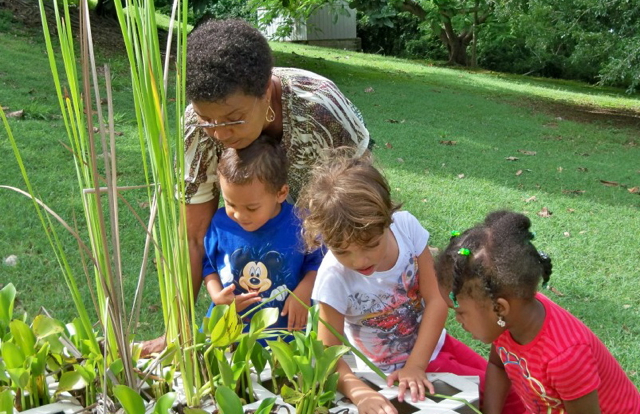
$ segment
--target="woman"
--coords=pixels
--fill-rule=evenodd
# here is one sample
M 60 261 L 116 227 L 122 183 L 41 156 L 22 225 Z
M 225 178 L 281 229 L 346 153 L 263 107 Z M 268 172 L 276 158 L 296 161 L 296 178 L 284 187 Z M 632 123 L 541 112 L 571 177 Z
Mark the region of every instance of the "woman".
M 190 104 L 185 111 L 185 202 L 194 298 L 197 297 L 202 281 L 203 240 L 219 201 L 216 171 L 218 157 L 224 148 L 245 148 L 262 134 L 276 138 L 284 147 L 290 164 L 288 179 L 293 202 L 308 179 L 310 169 L 325 149 L 346 146 L 356 147 L 355 156 L 361 156 L 369 146 L 369 135 L 359 111 L 330 80 L 311 72 L 299 69 L 273 67 L 273 57 L 267 41 L 258 30 L 239 20 L 211 20 L 194 30 L 188 38 L 187 55 L 186 94 Z M 162 344 L 145 344 L 145 351 L 160 350 Z

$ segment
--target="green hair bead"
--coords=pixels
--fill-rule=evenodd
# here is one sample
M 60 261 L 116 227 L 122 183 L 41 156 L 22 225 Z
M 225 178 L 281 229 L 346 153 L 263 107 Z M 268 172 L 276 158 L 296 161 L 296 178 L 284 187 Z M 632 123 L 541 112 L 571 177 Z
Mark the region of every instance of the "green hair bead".
M 459 306 L 459 305 L 457 301 L 456 296 L 452 290 L 449 294 L 449 297 L 453 303 L 455 309 L 456 308 Z
M 458 254 L 465 256 L 469 256 L 471 253 L 469 249 L 465 248 L 461 248 L 458 252 Z
M 453 237 L 457 237 L 461 235 L 461 232 L 456 230 L 454 230 L 450 232 L 452 238 Z

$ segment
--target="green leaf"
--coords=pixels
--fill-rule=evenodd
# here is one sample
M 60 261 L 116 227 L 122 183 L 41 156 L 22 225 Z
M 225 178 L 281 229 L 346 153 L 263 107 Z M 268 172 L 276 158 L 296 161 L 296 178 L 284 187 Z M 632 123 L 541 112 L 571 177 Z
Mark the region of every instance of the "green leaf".
M 20 347 L 26 356 L 30 356 L 35 354 L 35 350 L 36 338 L 31 329 L 27 324 L 20 320 L 14 319 L 9 325 L 13 340 L 18 347 Z
M 278 308 L 272 307 L 268 307 L 266 308 L 262 308 L 251 317 L 250 330 L 250 334 L 257 334 L 261 332 L 268 327 L 276 323 L 279 317 L 279 312 Z
M 129 387 L 125 385 L 116 385 L 113 390 L 114 394 L 124 409 L 126 414 L 140 414 L 145 412 L 145 408 L 143 399 L 140 394 L 135 391 Z
M 318 396 L 317 401 L 318 405 L 325 405 L 330 402 L 334 400 L 336 394 L 335 391 L 328 391 L 321 394 L 323 395 Z
M 296 364 L 293 358 L 293 353 L 288 344 L 284 343 L 280 338 L 276 341 L 269 341 L 267 342 L 271 350 L 277 361 L 283 369 L 289 381 L 293 381 L 297 373 Z
M 235 387 L 233 372 L 229 363 L 223 351 L 219 349 L 214 349 L 215 354 L 222 384 L 231 387 Z
M 15 396 L 13 390 L 8 388 L 1 392 L 0 393 L 0 413 L 14 413 L 13 404 Z
M 324 383 L 324 385 L 323 389 L 326 391 L 336 391 L 337 389 L 338 382 L 339 378 L 339 373 L 337 372 L 333 372 L 333 373 L 329 375 Z
M 253 348 L 251 354 L 251 361 L 257 373 L 260 374 L 264 369 L 266 365 L 270 358 L 270 354 L 262 345 L 256 344 Z
M 260 404 L 258 408 L 256 409 L 255 414 L 270 414 L 273 406 L 276 400 L 275 397 L 271 397 L 263 400 Z
M 37 339 L 42 339 L 52 335 L 56 335 L 64 332 L 64 326 L 61 322 L 49 317 L 45 315 L 39 315 L 34 318 L 32 325 L 32 330 Z
M 11 368 L 6 370 L 8 374 L 11 379 L 18 387 L 23 389 L 27 387 L 30 377 L 30 373 L 25 368 L 19 367 L 17 368 Z
M 293 356 L 294 361 L 297 363 L 298 369 L 300 373 L 299 376 L 301 376 L 304 384 L 303 389 L 306 391 L 311 389 L 315 381 L 314 368 L 311 364 L 311 361 L 305 356 Z
M 19 368 L 23 367 L 26 359 L 24 353 L 17 345 L 12 342 L 3 342 L 0 348 L 1 354 L 7 368 L 8 369 Z
M 292 405 L 297 405 L 301 401 L 304 396 L 304 394 L 294 389 L 289 387 L 286 384 L 282 386 L 281 392 L 281 396 L 284 401 Z
M 118 375 L 119 374 L 123 371 L 124 367 L 123 361 L 120 357 L 119 359 L 117 359 L 109 366 L 109 370 L 111 370 L 114 375 Z
M 176 398 L 176 393 L 171 392 L 161 396 L 157 401 L 154 410 L 154 414 L 169 414 L 174 402 Z
M 68 371 L 63 373 L 61 377 L 59 382 L 58 387 L 55 393 L 57 394 L 63 392 L 73 390 L 78 390 L 83 388 L 87 386 L 87 383 L 81 374 L 77 371 Z
M 199 408 L 195 408 L 185 407 L 184 410 L 184 414 L 210 414 L 210 413 L 204 410 Z
M 225 386 L 220 386 L 216 391 L 215 395 L 215 399 L 220 410 L 221 414 L 242 414 L 244 413 L 241 402 L 238 396 L 229 388 Z
M 13 315 L 13 310 L 16 293 L 16 289 L 12 283 L 9 283 L 0 290 L 0 327 L 8 327 Z

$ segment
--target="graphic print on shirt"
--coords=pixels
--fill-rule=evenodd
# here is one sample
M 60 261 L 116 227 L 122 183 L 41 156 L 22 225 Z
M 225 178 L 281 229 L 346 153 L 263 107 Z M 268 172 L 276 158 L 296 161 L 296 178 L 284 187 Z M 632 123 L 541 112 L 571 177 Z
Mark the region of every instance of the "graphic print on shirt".
M 400 362 L 398 356 L 408 354 L 414 346 L 418 332 L 418 327 L 424 309 L 419 291 L 419 281 L 417 263 L 417 258 L 413 255 L 407 266 L 401 273 L 397 280 L 395 291 L 383 294 L 373 295 L 358 293 L 349 296 L 349 301 L 357 313 L 367 315 L 360 322 L 362 326 L 377 330 L 376 338 L 371 343 L 371 337 L 366 344 L 360 341 L 360 331 L 356 325 L 353 334 L 357 346 L 369 358 L 382 367 Z M 407 358 L 403 357 L 402 362 Z
M 287 275 L 283 274 L 284 260 L 282 255 L 278 251 L 268 250 L 263 253 L 254 249 L 243 247 L 234 251 L 230 258 L 230 264 L 232 269 L 234 281 L 236 282 L 236 290 L 245 291 L 241 293 L 248 293 L 257 292 L 262 298 L 270 298 L 274 293 L 278 295 L 277 301 L 283 301 L 286 296 L 286 283 Z
M 531 376 L 526 359 L 519 357 L 515 354 L 507 350 L 503 347 L 498 347 L 497 352 L 507 371 L 514 369 L 519 370 L 521 376 L 521 380 L 525 382 L 528 386 L 524 387 L 532 393 L 533 397 L 522 398 L 526 406 L 532 401 L 536 406 L 528 408 L 534 412 L 552 414 L 565 414 L 565 410 L 562 407 L 562 400 L 548 396 L 544 385 L 538 380 Z

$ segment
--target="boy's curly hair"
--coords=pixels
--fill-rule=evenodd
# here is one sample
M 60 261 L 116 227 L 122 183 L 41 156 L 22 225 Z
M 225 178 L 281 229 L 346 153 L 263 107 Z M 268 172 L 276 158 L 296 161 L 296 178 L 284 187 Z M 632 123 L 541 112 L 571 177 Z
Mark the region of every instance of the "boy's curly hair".
M 186 96 L 191 101 L 218 102 L 235 93 L 240 92 L 246 95 L 259 97 L 264 95 L 271 77 L 271 71 L 273 67 L 273 57 L 267 41 L 260 32 L 242 20 L 210 20 L 197 28 L 189 35 L 187 43 L 186 82 Z
M 263 183 L 268 192 L 277 194 L 287 182 L 288 162 L 283 146 L 273 138 L 266 135 L 262 135 L 244 149 L 238 149 L 228 148 L 223 151 L 218 162 L 217 173 L 224 178 L 228 183 L 236 185 L 248 185 L 256 179 Z
M 503 210 L 489 213 L 484 222 L 466 231 L 457 237 L 452 237 L 448 246 L 436 259 L 436 274 L 441 287 L 457 296 L 461 294 L 477 298 L 488 297 L 493 303 L 497 297 L 530 299 L 535 295 L 540 279 L 547 283 L 552 271 L 551 260 L 536 249 L 532 243 L 533 235 L 530 231 L 531 221 L 524 215 L 509 211 Z M 469 255 L 459 253 L 461 249 L 468 249 Z M 481 290 L 476 289 L 479 285 Z
M 366 246 L 374 239 L 379 236 L 391 225 L 393 213 L 402 207 L 391 200 L 389 184 L 380 171 L 373 166 L 371 158 L 368 154 L 355 158 L 351 157 L 353 150 L 343 148 L 326 152 L 326 160 L 314 168 L 311 179 L 298 200 L 299 210 L 304 226 L 304 239 L 308 249 L 313 249 L 323 244 L 330 248 L 340 248 L 354 243 L 361 246 Z

